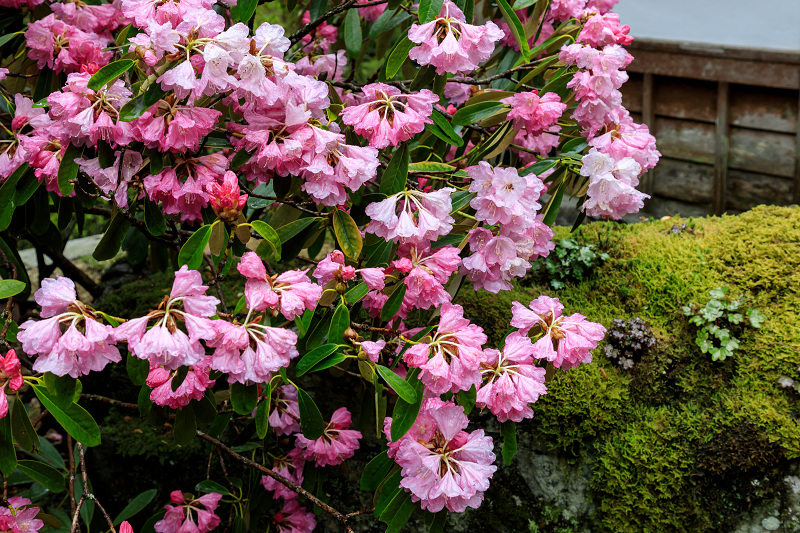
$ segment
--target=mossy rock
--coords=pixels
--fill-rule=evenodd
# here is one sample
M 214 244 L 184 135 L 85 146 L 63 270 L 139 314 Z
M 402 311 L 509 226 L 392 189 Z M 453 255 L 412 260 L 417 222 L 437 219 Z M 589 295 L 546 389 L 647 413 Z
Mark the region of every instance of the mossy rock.
M 614 318 L 641 317 L 650 324 L 658 345 L 628 372 L 602 356 L 602 346 L 595 351 L 595 362 L 570 371 L 556 371 L 548 380 L 548 393 L 536 405 L 530 436 L 553 452 L 593 464 L 593 488 L 596 511 L 594 530 L 621 532 L 721 531 L 757 503 L 774 497 L 787 464 L 800 458 L 799 394 L 776 383 L 781 376 L 797 377 L 800 355 L 800 207 L 760 207 L 740 215 L 688 220 L 674 218 L 629 225 L 610 222 L 589 223 L 569 237 L 610 255 L 608 260 L 599 264 L 589 278 L 555 291 L 541 274 L 529 276 L 513 290 L 494 295 L 464 287 L 457 297 L 467 316 L 484 328 L 493 343 L 507 335 L 512 301 L 527 303 L 542 294 L 559 298 L 568 314 L 579 313 L 608 327 Z M 733 357 L 715 363 L 695 345 L 696 330 L 682 313 L 684 304 L 707 303 L 710 289 L 726 285 L 732 294 L 746 294 L 768 319 L 760 329 L 744 329 Z M 556 240 L 569 236 L 569 228 L 556 228 Z

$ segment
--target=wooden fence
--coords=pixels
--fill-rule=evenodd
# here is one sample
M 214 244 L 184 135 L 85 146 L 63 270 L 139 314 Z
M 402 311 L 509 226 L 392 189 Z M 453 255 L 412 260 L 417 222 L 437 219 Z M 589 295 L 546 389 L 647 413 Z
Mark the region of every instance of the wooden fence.
M 673 214 L 691 216 L 739 212 L 760 204 L 783 205 L 800 202 L 800 54 L 773 52 L 637 40 L 630 49 L 636 59 L 628 68 L 631 80 L 623 87 L 624 103 L 636 120 L 647 124 L 657 139 L 657 146 L 663 156 L 658 166 L 645 176 L 642 189 L 653 197 L 645 209 L 654 216 Z

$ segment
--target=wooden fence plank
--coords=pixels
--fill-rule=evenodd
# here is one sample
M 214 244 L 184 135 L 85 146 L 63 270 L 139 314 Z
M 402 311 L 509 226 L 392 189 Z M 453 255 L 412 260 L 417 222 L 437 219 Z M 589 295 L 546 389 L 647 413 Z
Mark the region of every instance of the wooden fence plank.
M 663 157 L 655 168 L 650 171 L 653 175 L 653 194 L 660 197 L 694 203 L 712 203 L 714 188 L 714 169 L 713 165 L 699 164 L 677 160 L 667 157 Z
M 666 118 L 656 117 L 654 133 L 659 151 L 665 156 L 700 163 L 713 164 L 715 160 L 715 128 L 713 124 L 709 124 Z
M 743 211 L 762 204 L 779 205 L 787 205 L 792 203 L 793 180 L 767 175 L 730 169 L 728 177 L 728 211 Z
M 767 132 L 738 128 L 731 128 L 730 135 L 730 167 L 754 172 L 791 178 L 795 175 L 797 148 L 795 135 Z

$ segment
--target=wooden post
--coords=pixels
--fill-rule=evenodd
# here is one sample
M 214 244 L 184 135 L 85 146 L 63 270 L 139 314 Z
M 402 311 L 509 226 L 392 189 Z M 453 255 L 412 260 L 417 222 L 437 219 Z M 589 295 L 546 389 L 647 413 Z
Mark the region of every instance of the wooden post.
M 655 117 L 654 94 L 654 77 L 652 73 L 646 72 L 643 76 L 642 107 L 642 116 L 644 124 L 648 126 L 651 134 L 655 136 Z M 654 188 L 653 181 L 653 171 L 644 174 L 643 182 L 641 188 L 643 192 L 651 196 Z
M 720 215 L 724 213 L 726 206 L 729 153 L 729 82 L 719 82 L 717 100 L 715 166 L 715 177 L 713 203 L 713 210 L 715 215 Z

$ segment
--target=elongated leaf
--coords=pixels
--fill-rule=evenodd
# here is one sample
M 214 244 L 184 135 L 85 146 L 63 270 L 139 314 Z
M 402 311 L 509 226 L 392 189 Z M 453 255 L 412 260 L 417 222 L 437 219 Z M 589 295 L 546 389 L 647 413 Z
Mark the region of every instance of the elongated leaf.
M 457 134 L 455 132 L 450 122 L 442 113 L 435 109 L 434 109 L 430 118 L 433 120 L 434 124 L 428 126 L 428 130 L 436 136 L 449 144 L 460 147 L 464 144 L 463 139 Z
M 304 355 L 298 362 L 295 371 L 298 377 L 303 375 L 313 368 L 317 364 L 335 352 L 339 348 L 338 344 L 326 344 L 313 349 Z
M 42 485 L 50 491 L 54 493 L 62 492 L 65 488 L 65 484 L 64 475 L 49 465 L 39 461 L 27 460 L 20 460 L 18 463 L 18 468 L 29 477 Z
M 193 234 L 182 247 L 178 255 L 178 261 L 179 265 L 187 265 L 190 270 L 196 270 L 201 266 L 203 259 L 203 255 L 210 238 L 211 230 L 211 225 L 205 225 L 197 230 Z
M 407 144 L 403 143 L 395 151 L 381 178 L 379 192 L 388 196 L 401 192 L 405 189 L 409 170 L 409 150 Z
M 445 527 L 447 523 L 447 517 L 448 515 L 446 511 L 441 511 L 443 512 L 436 513 L 434 518 L 429 526 L 428 533 L 444 533 Z
M 254 14 L 258 5 L 258 0 L 240 0 L 237 4 L 238 9 L 239 21 L 245 24 L 247 24 Z
M 362 299 L 368 294 L 370 290 L 366 283 L 362 282 L 357 285 L 345 293 L 344 297 L 346 302 L 352 305 L 356 303 Z
M 0 47 L 1 47 L 14 38 L 22 34 L 22 32 L 17 32 L 15 33 L 7 34 L 0 37 Z
M 485 101 L 470 105 L 464 106 L 455 113 L 451 120 L 454 125 L 466 125 L 475 123 L 493 115 L 507 106 L 505 104 L 495 101 Z
M 309 372 L 318 372 L 335 366 L 343 362 L 348 358 L 345 354 L 337 353 L 319 363 L 312 368 Z
M 56 376 L 50 372 L 44 374 L 44 380 L 51 398 L 60 408 L 64 409 L 68 407 L 73 401 L 77 387 L 77 380 L 68 375 L 62 376 Z
M 302 389 L 297 387 L 301 429 L 303 436 L 310 440 L 315 440 L 322 436 L 325 428 L 325 423 L 319 410 L 312 398 Z
M 23 204 L 18 201 L 16 190 L 17 185 L 29 169 L 29 163 L 24 163 L 12 173 L 0 187 L 0 231 L 7 229 L 10 224 L 14 211 L 16 207 Z
M 417 397 L 416 392 L 412 386 L 393 371 L 381 365 L 376 365 L 376 371 L 396 393 L 406 402 L 410 404 L 416 402 Z
M 87 411 L 75 403 L 70 404 L 67 408 L 62 409 L 54 402 L 46 388 L 39 385 L 31 385 L 35 393 L 43 405 L 53 416 L 56 420 L 73 438 L 87 446 L 96 446 L 100 444 L 101 438 L 99 429 L 95 421 Z
M 40 440 L 33 427 L 26 409 L 23 402 L 18 398 L 14 403 L 11 413 L 11 424 L 13 437 L 17 444 L 23 449 L 29 452 L 40 445 Z
M 127 122 L 132 121 L 140 117 L 146 111 L 167 94 L 162 89 L 158 83 L 152 83 L 144 93 L 129 101 L 119 110 L 119 120 Z
M 410 50 L 416 46 L 407 36 L 404 36 L 402 40 L 398 43 L 389 55 L 385 68 L 386 78 L 390 79 L 394 77 L 400 69 L 402 65 L 408 57 Z
M 416 394 L 416 401 L 410 403 L 403 400 L 402 397 L 397 401 L 392 414 L 392 422 L 390 432 L 392 440 L 395 442 L 403 436 L 414 424 L 418 416 L 422 401 L 422 382 L 416 377 L 418 372 L 410 372 L 406 380 L 411 383 Z
M 230 166 L 231 170 L 236 170 L 248 162 L 251 158 L 255 151 L 248 151 L 243 148 L 238 151 L 234 156 L 231 161 Z
M 190 444 L 196 435 L 197 427 L 197 422 L 192 403 L 177 411 L 175 421 L 173 428 L 173 436 L 175 443 L 182 446 Z
M 128 356 L 126 359 L 126 370 L 129 377 L 134 385 L 139 386 L 144 384 L 149 373 L 149 361 L 145 359 L 140 359 L 134 356 Z
M 333 222 L 334 232 L 343 253 L 347 256 L 353 259 L 357 259 L 362 251 L 363 243 L 361 233 L 355 222 L 349 214 L 340 209 L 336 209 L 333 213 Z
M 205 480 L 200 482 L 195 486 L 195 490 L 199 492 L 208 493 L 216 493 L 220 494 L 227 495 L 231 494 L 229 489 L 218 483 L 212 480 Z
M 12 434 L 11 419 L 7 416 L 0 419 L 0 471 L 4 476 L 8 477 L 16 470 L 17 466 L 16 452 L 14 446 Z
M 301 218 L 279 227 L 274 228 L 280 239 L 281 243 L 286 243 L 287 241 L 301 232 L 319 219 L 312 217 L 307 217 L 305 218 Z
M 0 300 L 9 298 L 16 295 L 20 293 L 25 289 L 26 285 L 25 283 L 18 280 L 12 279 L 6 280 L 0 280 Z
M 120 59 L 109 64 L 99 69 L 90 79 L 87 84 L 87 87 L 92 90 L 97 91 L 106 85 L 111 83 L 134 66 L 136 62 L 131 59 Z
M 524 59 L 527 61 L 530 55 L 530 50 L 524 28 L 516 14 L 506 0 L 497 0 L 498 7 L 500 7 L 502 14 L 517 42 L 521 53 Z
M 399 484 L 402 478 L 400 469 L 398 466 L 379 487 L 379 493 L 378 498 L 375 504 L 374 516 L 380 518 L 396 495 L 401 491 Z
M 273 252 L 275 261 L 280 261 L 281 257 L 281 239 L 277 232 L 268 224 L 260 220 L 255 220 L 251 223 L 254 230 L 262 236 L 269 245 Z
M 433 161 L 423 161 L 425 162 L 409 163 L 409 172 L 436 173 L 447 173 L 454 172 L 458 169 L 450 165 Z
M 258 390 L 257 385 L 245 385 L 238 383 L 232 383 L 230 399 L 234 411 L 238 414 L 246 416 L 251 414 L 256 407 L 258 399 Z
M 311 321 L 314 315 L 314 310 L 307 310 L 300 316 L 295 318 L 295 324 L 298 330 L 298 335 L 301 339 L 305 336 L 308 331 Z
M 469 191 L 457 191 L 451 194 L 452 209 L 451 213 L 454 213 L 458 211 L 469 204 L 472 198 L 474 197 L 474 193 L 470 193 Z
M 366 466 L 360 480 L 360 486 L 361 490 L 371 492 L 376 490 L 389 472 L 394 464 L 393 459 L 389 458 L 387 454 L 388 449 L 384 451 L 374 457 Z
M 388 525 L 385 533 L 399 533 L 407 523 L 417 505 L 412 501 L 410 493 L 405 493 L 407 496 L 397 511 L 391 519 L 387 521 Z
M 353 57 L 357 57 L 361 51 L 362 43 L 361 17 L 359 15 L 357 10 L 353 9 L 349 9 L 345 18 L 344 25 L 344 39 L 346 48 L 349 54 Z
M 263 440 L 266 436 L 269 428 L 269 416 L 271 408 L 271 386 L 268 384 L 264 392 L 264 399 L 258 403 L 256 410 L 256 432 L 259 438 Z
M 333 314 L 328 335 L 328 343 L 344 343 L 344 331 L 350 327 L 350 313 L 348 307 L 342 302 L 340 302 Z
M 389 297 L 381 310 L 381 320 L 385 322 L 389 320 L 395 316 L 399 310 L 406 292 L 407 286 L 402 282 Z
M 158 236 L 162 235 L 166 230 L 166 222 L 163 213 L 157 204 L 145 196 L 144 201 L 144 209 L 146 226 L 151 235 Z
M 394 495 L 382 511 L 380 515 L 380 520 L 389 524 L 406 501 L 410 499 L 411 494 L 403 490 L 399 490 Z
M 95 260 L 102 261 L 112 259 L 116 256 L 120 249 L 130 226 L 130 222 L 121 212 L 117 212 L 112 218 L 105 233 L 97 245 L 92 255 Z
M 66 149 L 58 170 L 57 179 L 59 190 L 63 197 L 67 197 L 74 191 L 74 181 L 77 177 L 79 166 L 75 161 L 76 158 L 80 158 L 83 153 L 84 147 L 80 147 L 70 144 Z
M 309 10 L 310 8 L 310 20 L 313 21 L 317 19 L 325 13 L 327 9 L 327 0 L 311 0 Z
M 418 10 L 419 23 L 424 24 L 433 20 L 438 16 L 443 4 L 443 0 L 420 0 Z
M 39 103 L 53 92 L 53 85 L 54 71 L 48 68 L 44 68 L 39 71 L 33 93 L 33 101 Z M 44 104 L 47 105 L 46 99 Z
M 128 24 L 128 25 L 121 29 L 118 33 L 115 40 L 115 45 L 120 46 L 126 42 L 128 34 L 132 28 L 132 24 Z
M 510 464 L 517 452 L 516 427 L 516 422 L 508 421 L 501 424 L 501 433 L 503 438 L 502 453 L 503 458 L 506 465 Z
M 138 494 L 117 516 L 113 522 L 114 525 L 118 525 L 123 521 L 128 519 L 134 516 L 147 507 L 155 497 L 157 493 L 157 489 L 151 489 Z
M 563 198 L 564 182 L 558 188 L 555 193 L 543 219 L 543 223 L 552 227 L 556 220 Z

